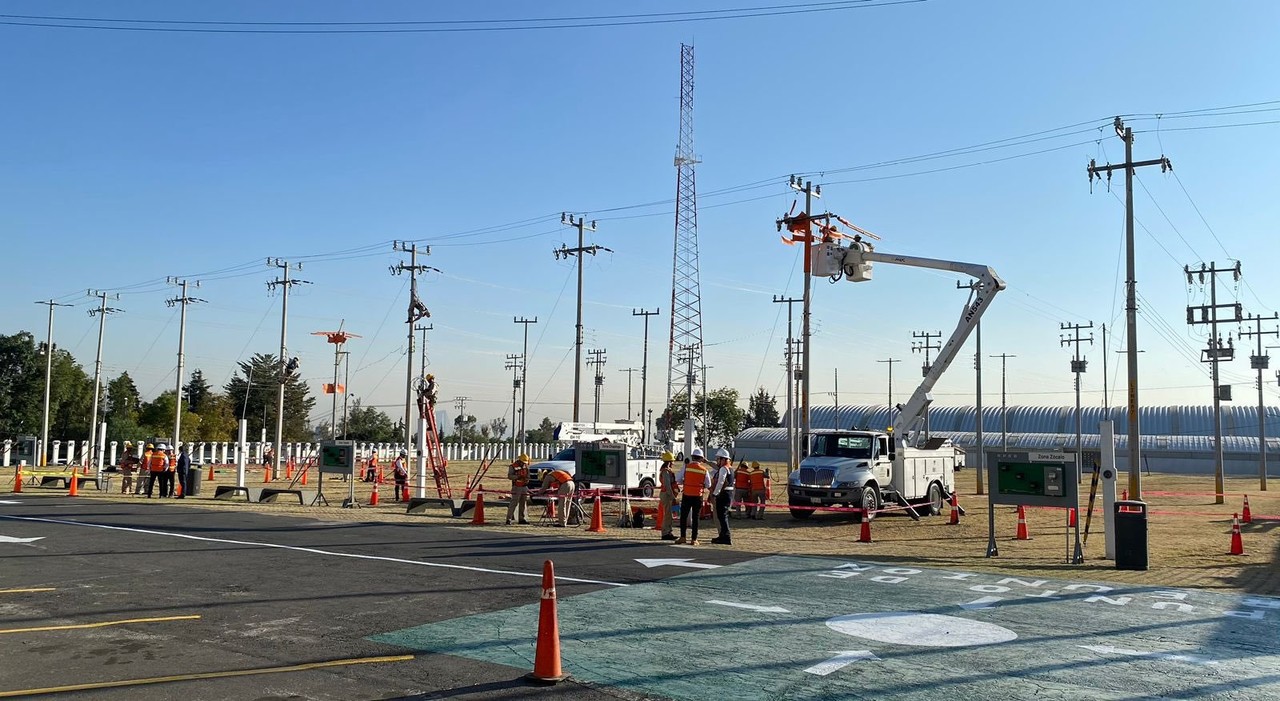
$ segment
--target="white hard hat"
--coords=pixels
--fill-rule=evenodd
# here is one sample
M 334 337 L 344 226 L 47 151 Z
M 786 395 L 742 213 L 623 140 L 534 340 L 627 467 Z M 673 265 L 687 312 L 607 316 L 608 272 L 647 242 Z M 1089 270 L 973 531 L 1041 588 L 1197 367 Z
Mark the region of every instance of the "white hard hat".
M 691 458 L 701 458 L 705 456 L 701 448 L 694 448 L 691 452 Z
M 158 443 L 157 449 L 162 450 L 169 450 L 168 445 L 164 443 L 160 443 L 159 445 Z
M 722 448 L 717 451 L 716 456 L 717 459 L 722 458 L 730 458 L 731 460 L 731 455 L 727 449 Z

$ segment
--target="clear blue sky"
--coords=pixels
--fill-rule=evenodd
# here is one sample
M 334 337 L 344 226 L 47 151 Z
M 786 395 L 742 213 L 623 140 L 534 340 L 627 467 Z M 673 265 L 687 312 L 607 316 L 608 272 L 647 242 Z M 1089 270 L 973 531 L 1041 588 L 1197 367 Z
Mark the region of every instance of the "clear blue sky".
M 332 372 L 332 347 L 309 333 L 344 326 L 364 337 L 351 341 L 351 393 L 394 414 L 403 400 L 406 280 L 389 274 L 397 238 L 433 246 L 421 295 L 433 313 L 428 353 L 445 400 L 461 395 L 481 420 L 509 413 L 511 377 L 503 358 L 520 350 L 519 316 L 539 318 L 530 329 L 530 420 L 571 415 L 574 262 L 553 259 L 552 248 L 575 241 L 558 212 L 583 212 L 600 223 L 590 240 L 615 251 L 586 260 L 586 347 L 607 349 L 604 419 L 626 415 L 628 367 L 641 367 L 641 322 L 632 308 L 662 308 L 651 327 L 649 405 L 657 411 L 665 392 L 672 256 L 680 42 L 695 42 L 701 282 L 709 385 L 783 393 L 784 308 L 770 298 L 801 293 L 798 250 L 781 245 L 773 221 L 793 205 L 785 176 L 798 171 L 823 184 L 823 206 L 882 236 L 881 251 L 992 264 L 1009 284 L 985 319 L 983 354 L 1008 353 L 1011 403 L 1071 404 L 1070 351 L 1059 346 L 1059 323 L 1107 323 L 1114 351 L 1123 340 L 1123 186 L 1088 185 L 1085 164 L 1124 158 L 1109 118 L 1122 113 L 1137 132 L 1136 157 L 1170 156 L 1179 178 L 1146 168 L 1136 190 L 1142 401 L 1151 404 L 1210 402 L 1203 328 L 1187 328 L 1185 308 L 1208 295 L 1182 277 L 1184 263 L 1243 261 L 1244 285 L 1224 279 L 1219 300 L 1239 298 L 1247 312 L 1271 314 L 1280 304 L 1274 267 L 1280 94 L 1275 85 L 1280 7 L 1270 2 L 1076 2 L 934 0 L 885 7 L 725 21 L 512 32 L 313 34 L 181 33 L 0 25 L 5 110 L 0 111 L 0 226 L 7 244 L 3 332 L 45 332 L 45 298 L 78 304 L 58 311 L 54 338 L 92 371 L 96 327 L 85 288 L 120 290 L 124 312 L 109 319 L 104 362 L 111 378 L 127 369 L 148 398 L 173 386 L 178 325 L 165 275 L 205 280 L 189 313 L 188 365 L 221 386 L 241 359 L 279 346 L 279 297 L 267 294 L 267 256 L 307 261 L 290 301 L 289 346 L 316 392 Z M 870 284 L 815 282 L 814 403 L 831 404 L 837 367 L 841 403 L 885 401 L 885 358 L 895 357 L 895 401 L 905 400 L 924 357 L 911 353 L 912 331 L 951 331 L 964 301 L 954 276 L 882 265 Z M 127 19 L 263 22 L 349 22 L 550 17 L 751 7 L 745 0 L 625 3 L 222 2 L 221 3 L 6 1 L 4 14 Z M 971 360 L 963 357 L 936 390 L 939 404 L 973 403 Z M 1012 146 L 905 164 L 848 169 L 1042 132 Z M 1254 401 L 1248 350 L 1224 368 L 1239 401 Z M 1086 405 L 1104 400 L 1100 328 L 1085 379 Z M 1111 404 L 1124 404 L 1122 357 L 1111 354 Z M 999 362 L 985 358 L 987 404 L 999 403 Z M 1268 402 L 1276 400 L 1275 372 L 1268 372 Z M 582 414 L 590 417 L 591 385 L 586 382 Z M 1179 114 L 1239 105 L 1220 114 Z

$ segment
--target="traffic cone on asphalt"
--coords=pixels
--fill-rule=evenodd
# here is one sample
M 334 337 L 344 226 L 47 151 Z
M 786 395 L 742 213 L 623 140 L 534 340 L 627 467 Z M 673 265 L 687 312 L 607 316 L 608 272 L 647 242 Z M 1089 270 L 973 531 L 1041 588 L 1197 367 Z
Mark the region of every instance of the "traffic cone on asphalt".
M 864 514 L 861 523 L 861 527 L 859 539 L 859 542 L 866 543 L 872 542 L 870 519 Z
M 14 485 L 12 491 L 16 494 L 22 492 L 22 467 L 20 463 L 15 469 L 15 474 Z
M 1030 540 L 1026 519 L 1025 506 L 1019 505 L 1017 508 L 1017 521 L 1016 540 Z
M 483 490 L 478 490 L 475 496 L 475 503 L 471 525 L 486 525 L 484 509 L 484 505 Z
M 370 496 L 369 505 L 371 507 L 377 506 L 379 502 L 379 497 L 377 484 L 376 481 L 373 485 L 372 491 Z
M 1068 508 L 1068 527 L 1077 527 L 1077 510 L 1074 508 Z
M 562 673 L 554 570 L 552 561 L 548 560 L 544 562 L 540 603 L 539 620 L 536 642 L 534 668 L 532 672 L 526 675 L 527 679 L 541 683 L 554 684 L 567 679 L 569 675 Z
M 1241 519 L 1242 523 L 1247 524 L 1252 523 L 1252 518 L 1248 496 L 1247 493 L 1244 497 L 1243 507 Z
M 603 522 L 602 503 L 601 498 L 598 494 L 595 498 L 591 526 L 586 530 L 596 533 L 602 533 L 606 531 Z
M 948 525 L 959 525 L 960 522 L 959 517 L 959 510 L 958 497 L 957 493 L 953 491 L 951 495 L 950 504 L 951 507 Z
M 1234 555 L 1243 555 L 1244 551 L 1240 527 L 1239 514 L 1233 514 L 1232 534 L 1231 539 L 1231 545 L 1229 554 Z
M 73 497 L 78 496 L 78 477 L 73 469 L 68 481 L 69 488 L 68 495 L 69 496 Z
M 661 530 L 663 520 L 664 520 L 666 510 L 663 504 L 660 501 L 659 503 L 655 518 L 655 522 L 652 530 Z

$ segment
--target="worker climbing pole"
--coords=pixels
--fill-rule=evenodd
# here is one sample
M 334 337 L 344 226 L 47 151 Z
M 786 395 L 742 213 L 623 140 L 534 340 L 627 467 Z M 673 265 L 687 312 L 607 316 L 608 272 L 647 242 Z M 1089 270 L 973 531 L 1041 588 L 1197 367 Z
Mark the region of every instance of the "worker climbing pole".
M 435 417 L 434 408 L 438 398 L 438 387 L 433 374 L 427 374 L 417 385 L 417 402 L 419 413 L 425 427 L 423 434 L 424 451 L 427 467 L 434 479 L 439 498 L 453 498 L 447 472 L 447 461 L 440 442 Z

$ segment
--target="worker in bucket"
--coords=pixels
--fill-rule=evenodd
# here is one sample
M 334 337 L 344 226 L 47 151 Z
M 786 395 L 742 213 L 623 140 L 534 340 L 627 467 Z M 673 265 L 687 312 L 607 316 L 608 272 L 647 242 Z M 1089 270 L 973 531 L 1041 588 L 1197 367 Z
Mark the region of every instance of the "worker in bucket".
M 522 454 L 510 465 L 507 477 L 511 483 L 511 492 L 505 525 L 512 525 L 515 518 L 520 525 L 528 525 L 527 515 L 528 501 L 528 490 L 530 457 L 526 454 Z
M 544 493 L 557 495 L 558 500 L 558 527 L 566 527 L 568 522 L 570 503 L 576 487 L 572 475 L 563 470 L 557 469 L 549 472 L 543 477 L 542 485 Z
M 734 478 L 730 453 L 726 448 L 720 448 L 716 454 L 717 464 L 712 474 L 712 484 L 710 492 L 714 500 L 714 509 L 719 531 L 718 536 L 710 541 L 715 544 L 731 545 L 731 537 L 729 523 L 730 506 L 734 499 Z
M 675 455 L 666 450 L 660 457 L 662 463 L 659 475 L 659 494 L 662 516 L 659 526 L 662 540 L 677 540 L 673 532 L 673 510 L 677 505 L 680 489 L 674 469 Z
M 698 545 L 699 516 L 703 503 L 703 494 L 711 487 L 711 478 L 710 467 L 706 462 L 701 448 L 694 448 L 691 453 L 690 460 L 682 469 L 678 478 L 681 485 L 680 520 L 681 534 L 674 544 Z M 687 540 L 690 521 L 692 521 L 692 538 Z

